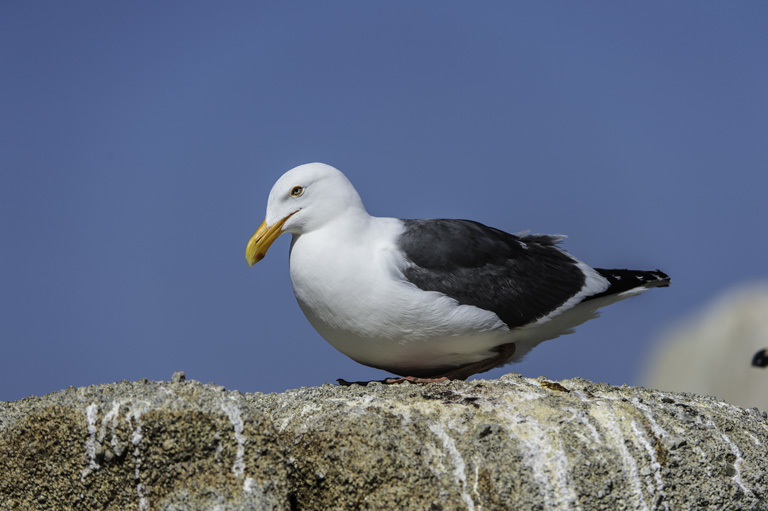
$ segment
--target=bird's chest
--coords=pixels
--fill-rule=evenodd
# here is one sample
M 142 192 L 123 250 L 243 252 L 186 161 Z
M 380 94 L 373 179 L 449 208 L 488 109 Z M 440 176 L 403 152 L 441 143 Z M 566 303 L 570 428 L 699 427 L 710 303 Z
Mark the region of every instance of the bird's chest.
M 319 322 L 329 327 L 348 328 L 359 319 L 387 306 L 384 302 L 390 295 L 387 288 L 397 282 L 396 265 L 392 260 L 394 252 L 385 244 L 369 244 L 349 243 L 343 239 L 332 239 L 303 235 L 292 242 L 290 257 L 290 273 L 295 295 L 305 313 L 313 324 Z

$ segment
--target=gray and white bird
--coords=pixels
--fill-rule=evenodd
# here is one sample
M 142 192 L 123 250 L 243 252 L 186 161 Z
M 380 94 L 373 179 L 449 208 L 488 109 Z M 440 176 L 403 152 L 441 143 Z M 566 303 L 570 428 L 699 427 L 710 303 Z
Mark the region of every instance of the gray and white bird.
M 537 344 L 570 332 L 576 326 L 596 316 L 599 308 L 654 287 L 668 286 L 671 280 L 664 272 L 592 268 L 557 246 L 563 237 L 537 234 L 510 234 L 470 220 L 446 219 L 412 220 L 369 216 L 357 191 L 342 172 L 319 162 L 293 168 L 278 179 L 269 195 L 265 219 L 246 246 L 246 259 L 250 266 L 261 260 L 274 240 L 284 232 L 292 234 L 290 253 L 290 277 L 299 306 L 318 333 L 334 347 L 357 362 L 414 379 L 464 378 L 520 359 Z

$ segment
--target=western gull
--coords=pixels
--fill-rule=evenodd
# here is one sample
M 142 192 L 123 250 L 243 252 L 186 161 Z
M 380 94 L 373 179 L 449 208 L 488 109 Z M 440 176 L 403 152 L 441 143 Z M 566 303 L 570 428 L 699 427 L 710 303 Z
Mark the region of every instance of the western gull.
M 571 332 L 574 327 L 596 316 L 599 308 L 652 288 L 668 286 L 671 279 L 663 272 L 592 268 L 557 246 L 564 236 L 520 233 L 510 234 L 474 221 L 454 219 L 400 219 L 369 216 L 357 191 L 342 172 L 324 163 L 311 163 L 296 167 L 279 178 L 269 194 L 265 219 L 246 246 L 246 258 L 250 267 L 262 259 L 275 239 L 283 233 L 291 233 L 290 276 L 297 301 L 312 326 L 330 345 L 359 363 L 407 377 L 385 382 L 461 379 L 518 360 L 543 341 Z

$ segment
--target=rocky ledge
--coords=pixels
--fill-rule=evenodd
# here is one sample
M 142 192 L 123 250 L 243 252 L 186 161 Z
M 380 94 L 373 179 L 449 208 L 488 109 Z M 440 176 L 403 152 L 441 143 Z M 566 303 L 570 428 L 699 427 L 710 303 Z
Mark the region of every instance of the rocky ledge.
M 177 377 L 171 382 L 139 381 L 77 388 L 0 405 L 0 506 L 4 509 L 180 510 L 311 509 L 470 509 L 591 510 L 768 509 L 768 424 L 765 413 L 742 409 L 717 399 L 630 387 L 617 387 L 576 379 L 556 382 L 510 374 L 498 380 L 419 385 L 414 384 L 303 388 L 279 394 L 245 394 Z

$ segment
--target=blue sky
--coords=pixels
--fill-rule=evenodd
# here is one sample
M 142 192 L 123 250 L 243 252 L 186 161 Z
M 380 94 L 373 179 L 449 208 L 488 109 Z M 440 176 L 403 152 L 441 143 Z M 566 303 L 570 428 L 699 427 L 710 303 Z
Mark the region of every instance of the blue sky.
M 269 189 L 281 173 L 303 162 L 322 161 L 342 169 L 356 186 L 372 215 L 469 218 L 506 230 L 568 234 L 564 247 L 594 267 L 661 268 L 673 277 L 673 286 L 616 304 L 571 335 L 541 345 L 522 363 L 485 373 L 490 378 L 513 370 L 529 376 L 580 377 L 617 384 L 636 383 L 657 335 L 734 286 L 766 278 L 768 202 L 768 6 L 762 2 L 523 2 L 39 2 L 4 2 L 0 8 L 0 318 L 0 400 L 12 400 L 75 386 L 144 378 L 168 379 L 175 370 L 245 392 L 269 392 L 345 379 L 371 379 L 386 375 L 345 358 L 317 335 L 300 312 L 292 293 L 287 267 L 288 235 L 278 240 L 263 261 L 250 270 L 243 257 L 246 242 L 263 218 Z

